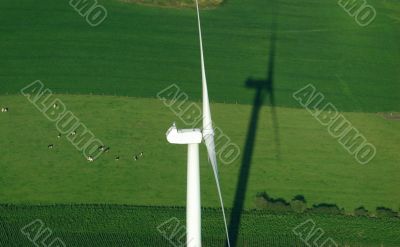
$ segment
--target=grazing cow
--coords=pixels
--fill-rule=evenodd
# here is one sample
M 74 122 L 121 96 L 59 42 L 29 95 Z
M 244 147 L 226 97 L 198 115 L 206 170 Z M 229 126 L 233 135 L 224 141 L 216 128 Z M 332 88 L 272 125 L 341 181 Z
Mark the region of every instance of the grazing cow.
M 90 162 L 93 162 L 94 160 L 92 156 L 90 156 L 86 159 Z
M 116 160 L 118 161 L 120 158 L 119 156 L 116 156 L 115 159 Z
M 0 110 L 3 112 L 8 112 L 8 108 L 6 107 L 5 107 Z
M 103 145 L 99 146 L 98 150 L 104 151 L 105 147 L 106 146 L 101 146 Z
M 74 131 L 69 134 L 73 136 L 76 135 L 76 131 Z
M 50 149 L 51 149 L 55 146 L 53 144 L 49 144 L 48 147 Z
M 57 136 L 57 138 L 61 138 L 61 134 L 59 133 Z
M 58 104 L 54 103 L 56 104 L 53 104 L 53 107 L 54 109 L 58 107 Z

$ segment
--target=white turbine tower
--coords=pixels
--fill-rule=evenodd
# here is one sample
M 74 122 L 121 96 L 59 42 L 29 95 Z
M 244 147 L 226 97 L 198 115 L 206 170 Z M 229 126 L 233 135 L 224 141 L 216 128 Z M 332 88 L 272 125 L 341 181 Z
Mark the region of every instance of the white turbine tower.
M 175 144 L 188 144 L 187 169 L 187 197 L 186 220 L 186 226 L 187 234 L 186 239 L 187 247 L 201 247 L 201 213 L 200 190 L 199 154 L 199 144 L 203 139 L 206 146 L 209 160 L 212 166 L 222 211 L 228 246 L 230 246 L 228 230 L 219 180 L 217 163 L 214 140 L 214 131 L 212 125 L 208 94 L 203 52 L 202 37 L 198 0 L 196 0 L 196 5 L 198 23 L 200 46 L 202 82 L 203 102 L 203 129 L 184 129 L 178 130 L 174 124 L 169 129 L 166 134 L 168 142 Z

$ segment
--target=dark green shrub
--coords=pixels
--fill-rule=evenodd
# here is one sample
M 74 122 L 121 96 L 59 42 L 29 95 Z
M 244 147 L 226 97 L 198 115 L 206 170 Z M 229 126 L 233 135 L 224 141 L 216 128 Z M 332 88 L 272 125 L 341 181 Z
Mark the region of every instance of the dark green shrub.
M 357 216 L 369 216 L 369 213 L 367 209 L 366 209 L 362 206 L 357 208 L 354 210 L 354 215 Z
M 293 211 L 299 213 L 300 213 L 304 212 L 307 208 L 307 204 L 305 199 L 304 196 L 300 195 L 298 195 L 294 197 L 290 203 L 290 205 Z
M 376 216 L 382 218 L 388 218 L 397 217 L 397 212 L 396 212 L 389 208 L 381 207 L 377 207 L 376 210 Z
M 318 214 L 324 214 L 337 215 L 344 214 L 344 209 L 340 209 L 336 204 L 332 204 L 322 203 L 321 204 L 313 205 L 314 206 L 306 211 L 308 212 Z
M 258 208 L 265 209 L 270 211 L 279 212 L 288 212 L 292 211 L 292 209 L 289 203 L 287 203 L 284 199 L 280 198 L 276 199 L 270 198 L 267 193 L 263 192 L 259 193 L 257 193 L 256 198 L 256 207 Z

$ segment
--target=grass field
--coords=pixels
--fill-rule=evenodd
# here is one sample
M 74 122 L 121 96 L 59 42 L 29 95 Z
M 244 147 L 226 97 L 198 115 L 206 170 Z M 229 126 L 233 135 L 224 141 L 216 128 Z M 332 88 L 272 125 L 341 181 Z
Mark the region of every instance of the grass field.
M 12 106 L 10 113 L 0 115 L 0 135 L 7 137 L 0 139 L 3 154 L 0 158 L 0 168 L 2 173 L 0 201 L 24 203 L 126 203 L 138 205 L 185 205 L 186 176 L 185 155 L 186 147 L 167 144 L 164 132 L 177 117 L 159 100 L 109 96 L 58 96 L 66 105 L 98 138 L 111 147 L 111 151 L 93 163 L 88 163 L 82 154 L 63 137 L 57 140 L 58 132 L 54 123 L 48 121 L 26 98 L 22 96 L 0 96 L 0 101 Z M 281 157 L 277 157 L 277 148 L 270 118 L 270 107 L 264 107 L 260 116 L 246 201 L 246 208 L 253 208 L 256 192 L 266 191 L 275 198 L 282 197 L 289 200 L 298 194 L 304 195 L 309 203 L 336 203 L 350 211 L 359 206 L 364 206 L 371 210 L 378 206 L 386 206 L 397 210 L 400 203 L 399 198 L 398 139 L 393 138 L 400 129 L 400 121 L 388 121 L 378 114 L 368 113 L 344 113 L 347 118 L 377 147 L 378 154 L 368 165 L 360 165 L 305 109 L 277 108 Z M 243 149 L 251 107 L 246 105 L 213 104 L 215 123 L 236 143 Z M 221 180 L 227 207 L 232 207 L 241 161 L 240 157 L 233 164 L 220 166 Z M 205 207 L 218 206 L 211 168 L 207 163 L 206 156 L 202 154 L 202 202 Z M 141 151 L 145 152 L 145 158 L 135 162 L 132 155 Z M 56 145 L 52 151 L 46 147 L 50 144 Z M 118 162 L 114 160 L 114 155 L 122 156 Z M 205 148 L 200 151 L 205 155 Z
M 90 239 L 105 246 L 136 236 L 134 243 L 142 247 L 150 238 L 163 243 L 155 228 L 158 220 L 174 216 L 184 219 L 184 209 L 170 209 L 165 206 L 185 206 L 186 192 L 186 147 L 167 144 L 165 132 L 178 117 L 155 97 L 159 91 L 175 82 L 190 98 L 190 102 L 199 102 L 201 95 L 199 53 L 195 13 L 191 8 L 162 8 L 114 0 L 98 0 L 109 12 L 106 21 L 94 29 L 66 1 L 0 0 L 0 34 L 0 107 L 10 107 L 9 113 L 0 113 L 0 202 L 20 205 L 8 207 L 0 206 L 0 232 L 12 243 L 16 229 L 37 216 L 54 227 L 73 247 L 81 239 Z M 288 201 L 297 195 L 304 195 L 309 206 L 318 203 L 332 203 L 344 208 L 348 214 L 361 205 L 373 212 L 379 205 L 400 211 L 399 121 L 382 116 L 400 112 L 400 42 L 400 3 L 394 0 L 368 0 L 377 12 L 377 18 L 370 26 L 361 27 L 334 1 L 303 0 L 295 1 L 226 0 L 220 6 L 201 11 L 206 64 L 213 118 L 216 125 L 240 147 L 243 155 L 230 165 L 220 164 L 220 174 L 226 208 L 235 208 L 235 193 L 241 189 L 238 183 L 249 133 L 256 90 L 246 86 L 248 79 L 265 80 L 272 74 L 274 101 L 267 95 L 259 114 L 248 184 L 244 200 L 244 209 L 254 209 L 256 193 L 264 191 L 274 198 L 282 198 Z M 63 137 L 58 139 L 55 124 L 49 121 L 18 92 L 34 80 L 42 80 L 89 129 L 112 150 L 91 164 Z M 292 93 L 309 83 L 314 84 L 377 149 L 377 156 L 368 165 L 361 165 L 292 97 Z M 312 216 L 342 244 L 353 246 L 399 246 L 398 219 L 352 218 L 348 216 Z M 248 211 L 242 217 L 240 246 L 259 246 L 297 243 L 298 239 L 290 235 L 292 227 L 310 215 L 272 215 Z M 202 206 L 215 208 L 219 206 L 212 172 L 202 146 L 201 151 L 201 178 Z M 223 243 L 222 222 L 218 213 L 210 209 L 204 215 L 206 243 Z M 87 205 L 98 216 L 85 230 L 78 228 L 92 216 L 85 206 L 36 207 L 37 204 L 105 204 L 157 206 L 163 209 L 111 205 L 109 211 L 95 206 Z M 132 155 L 144 151 L 144 158 L 134 162 Z M 113 223 L 109 227 L 101 216 L 102 211 Z M 136 212 L 137 221 L 128 217 L 131 212 Z M 273 73 L 267 69 L 274 63 Z M 50 144 L 55 144 L 53 149 L 46 148 Z M 125 227 L 130 230 L 120 232 Z
M 252 104 L 253 90 L 245 88 L 245 82 L 248 77 L 266 78 L 272 22 L 276 17 L 277 37 L 275 72 L 276 105 L 298 107 L 291 99 L 291 93 L 307 83 L 313 83 L 333 101 L 342 111 L 400 111 L 398 96 L 400 91 L 399 52 L 399 20 L 400 4 L 395 1 L 369 1 L 378 11 L 377 19 L 369 26 L 363 29 L 334 1 L 303 0 L 295 3 L 288 1 L 229 0 L 220 8 L 202 12 L 206 61 L 211 99 L 218 102 L 235 102 Z M 200 66 L 195 14 L 192 9 L 176 9 L 154 8 L 111 0 L 98 1 L 108 9 L 108 19 L 101 25 L 93 29 L 66 1 L 42 0 L 39 4 L 32 0 L 1 1 L 0 8 L 5 10 L 0 17 L 2 25 L 1 31 L 4 38 L 0 43 L 1 56 L 0 93 L 15 93 L 31 81 L 41 79 L 51 88 L 59 93 L 101 94 L 152 97 L 161 89 L 172 83 L 179 83 L 183 90 L 197 100 L 201 94 L 199 84 Z

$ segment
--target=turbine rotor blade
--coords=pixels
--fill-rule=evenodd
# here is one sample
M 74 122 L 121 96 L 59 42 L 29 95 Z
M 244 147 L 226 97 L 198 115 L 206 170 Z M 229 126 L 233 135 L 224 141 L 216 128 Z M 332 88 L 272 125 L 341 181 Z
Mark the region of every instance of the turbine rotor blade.
M 218 173 L 216 156 L 215 152 L 215 148 L 214 139 L 212 135 L 209 135 L 204 138 L 210 162 L 212 166 L 215 179 L 219 198 L 222 212 L 223 216 L 224 223 L 228 247 L 230 247 L 230 243 L 228 229 L 225 211 L 222 195 L 221 187 L 219 181 L 219 177 Z
M 208 91 L 207 84 L 205 68 L 203 47 L 202 40 L 201 24 L 200 19 L 198 0 L 196 0 L 196 4 L 198 24 L 200 45 L 201 65 L 202 82 L 203 102 L 203 137 L 207 150 L 209 159 L 212 166 L 217 188 L 219 198 L 224 222 L 227 241 L 228 246 L 230 247 L 229 235 L 225 211 L 219 179 L 217 161 L 215 149 L 214 136 L 214 130 L 212 124 L 211 113 L 209 103 Z

